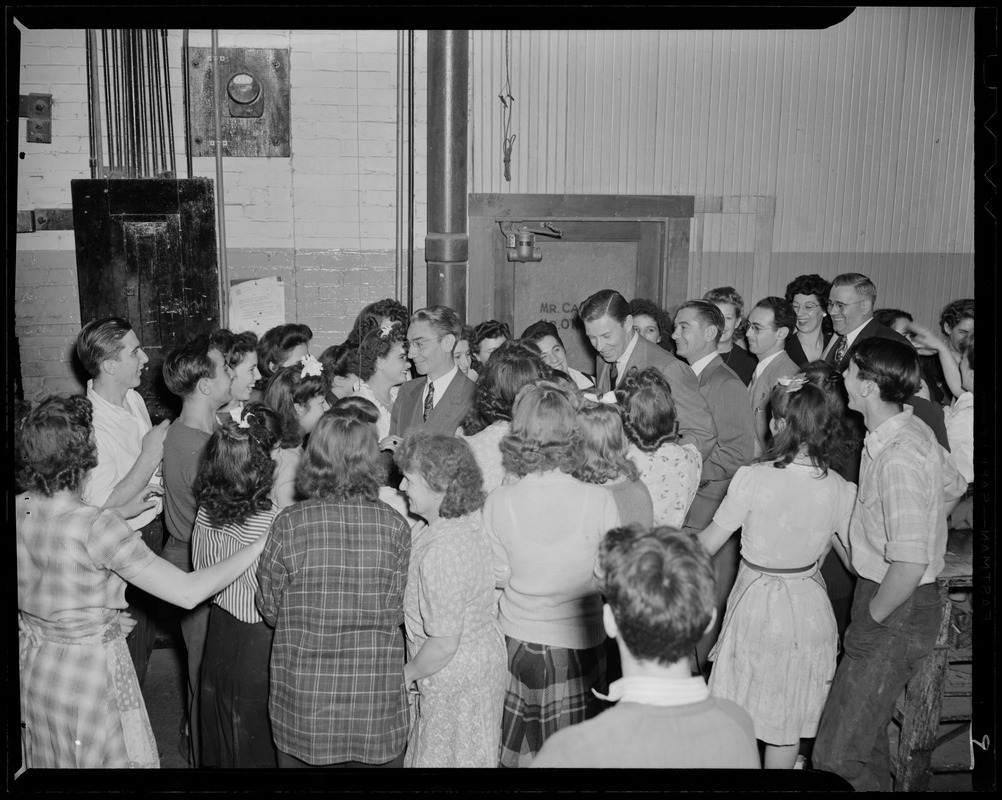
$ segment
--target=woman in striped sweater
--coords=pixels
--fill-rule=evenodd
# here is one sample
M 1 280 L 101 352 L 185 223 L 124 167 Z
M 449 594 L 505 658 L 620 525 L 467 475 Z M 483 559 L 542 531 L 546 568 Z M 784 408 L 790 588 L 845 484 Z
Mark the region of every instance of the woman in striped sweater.
M 272 634 L 255 607 L 257 560 L 250 568 L 212 599 L 201 677 L 201 733 L 203 766 L 223 768 L 277 768 L 277 756 L 272 739 L 268 707 L 268 674 Z M 252 403 L 234 420 L 227 421 L 214 432 L 203 453 L 194 487 L 199 506 L 192 538 L 193 563 L 199 568 L 213 564 L 267 533 L 278 510 L 270 496 L 275 465 L 270 453 L 278 446 L 277 436 L 257 418 Z

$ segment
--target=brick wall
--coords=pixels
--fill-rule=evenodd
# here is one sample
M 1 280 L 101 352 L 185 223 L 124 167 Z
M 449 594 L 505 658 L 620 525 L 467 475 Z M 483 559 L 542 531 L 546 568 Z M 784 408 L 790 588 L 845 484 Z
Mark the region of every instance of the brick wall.
M 313 353 L 343 340 L 362 305 L 394 294 L 396 251 L 396 126 L 397 44 L 395 31 L 241 31 L 219 32 L 219 47 L 286 48 L 290 51 L 291 158 L 224 158 L 223 173 L 228 264 L 231 281 L 280 275 L 286 287 L 286 319 L 309 324 L 315 333 Z M 71 208 L 70 180 L 90 177 L 85 39 L 83 30 L 30 30 L 22 32 L 19 93 L 44 92 L 53 95 L 52 144 L 27 144 L 23 122 L 19 124 L 17 209 Z M 17 236 L 14 312 L 26 399 L 82 388 L 72 368 L 72 345 L 80 324 L 73 231 L 41 231 Z M 416 33 L 415 120 L 415 306 L 425 304 L 423 244 L 426 228 L 426 145 L 425 134 L 426 38 Z M 177 176 L 186 178 L 181 60 L 182 35 L 180 30 L 168 32 Z M 214 158 L 193 158 L 193 176 L 216 179 Z M 191 31 L 190 47 L 211 47 L 209 31 Z

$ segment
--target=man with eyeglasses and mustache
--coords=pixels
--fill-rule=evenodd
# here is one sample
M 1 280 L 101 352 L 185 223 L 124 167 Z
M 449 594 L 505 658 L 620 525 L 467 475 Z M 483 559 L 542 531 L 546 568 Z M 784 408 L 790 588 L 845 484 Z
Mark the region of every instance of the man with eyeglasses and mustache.
M 390 437 L 395 447 L 410 430 L 424 428 L 439 433 L 453 435 L 472 406 L 475 384 L 457 368 L 453 355 L 454 348 L 462 333 L 462 323 L 457 313 L 451 308 L 437 305 L 418 310 L 412 315 L 407 334 L 407 353 L 420 377 L 407 381 L 401 386 L 391 413 Z

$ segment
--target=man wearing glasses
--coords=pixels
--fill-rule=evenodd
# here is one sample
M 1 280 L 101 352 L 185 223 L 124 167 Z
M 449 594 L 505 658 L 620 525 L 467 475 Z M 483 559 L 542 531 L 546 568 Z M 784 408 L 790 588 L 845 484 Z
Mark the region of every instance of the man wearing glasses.
M 475 384 L 460 371 L 454 361 L 453 350 L 462 333 L 461 319 L 453 309 L 438 305 L 419 310 L 412 315 L 406 341 L 408 355 L 420 377 L 406 382 L 401 387 L 391 413 L 390 436 L 396 444 L 411 430 L 425 428 L 437 433 L 453 435 L 472 406 Z
M 770 391 L 780 378 L 793 377 L 800 370 L 785 350 L 786 339 L 796 330 L 796 315 L 789 301 L 776 295 L 760 300 L 748 315 L 749 326 L 746 332 L 749 350 L 759 360 L 748 390 L 754 418 L 756 438 L 755 457 L 765 450 L 768 431 L 767 406 Z
M 836 334 L 829 343 L 823 355 L 824 359 L 833 365 L 840 374 L 848 367 L 848 351 L 856 342 L 875 337 L 890 339 L 908 344 L 907 340 L 897 332 L 877 322 L 873 317 L 877 294 L 875 285 L 867 276 L 857 273 L 845 273 L 835 277 L 832 282 L 827 308 Z

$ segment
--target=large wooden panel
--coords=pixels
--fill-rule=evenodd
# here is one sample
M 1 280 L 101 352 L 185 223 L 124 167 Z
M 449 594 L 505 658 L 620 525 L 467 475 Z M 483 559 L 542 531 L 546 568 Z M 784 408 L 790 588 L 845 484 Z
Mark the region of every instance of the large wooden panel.
M 115 315 L 129 319 L 151 360 L 139 389 L 154 421 L 175 415 L 179 402 L 163 388 L 159 369 L 165 354 L 194 335 L 217 328 L 219 320 L 218 278 L 212 182 L 208 179 L 172 180 L 157 179 L 125 180 L 73 180 L 71 184 L 81 317 L 84 324 L 96 318 Z

